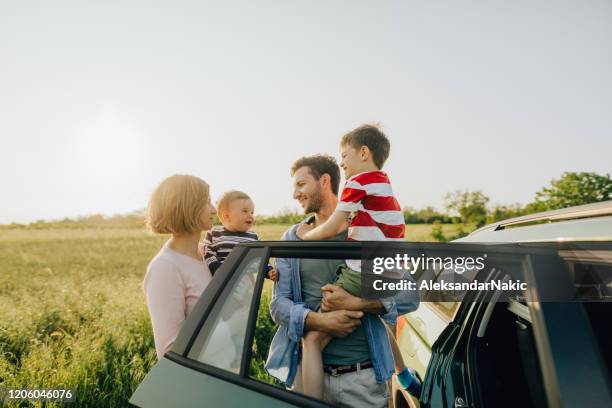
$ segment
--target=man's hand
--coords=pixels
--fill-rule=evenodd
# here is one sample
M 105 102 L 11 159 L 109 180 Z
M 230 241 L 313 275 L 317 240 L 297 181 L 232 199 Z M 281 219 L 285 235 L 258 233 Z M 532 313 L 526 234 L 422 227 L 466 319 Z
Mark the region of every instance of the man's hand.
M 387 313 L 384 306 L 380 300 L 376 299 L 365 299 L 351 295 L 342 288 L 332 284 L 327 284 L 321 288 L 323 297 L 321 305 L 321 311 L 336 310 L 347 310 L 362 311 L 365 313 L 376 314 L 378 315 Z
M 303 236 L 308 232 L 315 228 L 313 224 L 305 223 L 301 223 L 298 227 L 296 231 L 296 236 L 297 234 L 298 238 L 303 239 Z
M 347 310 L 360 311 L 364 308 L 361 302 L 361 298 L 351 295 L 342 288 L 332 284 L 327 284 L 322 287 L 322 298 L 321 311 Z
M 353 331 L 355 327 L 361 324 L 361 317 L 363 317 L 363 312 L 346 310 L 337 310 L 325 313 L 309 312 L 306 317 L 305 326 L 307 330 L 315 330 L 324 332 L 336 337 L 344 337 L 348 335 Z

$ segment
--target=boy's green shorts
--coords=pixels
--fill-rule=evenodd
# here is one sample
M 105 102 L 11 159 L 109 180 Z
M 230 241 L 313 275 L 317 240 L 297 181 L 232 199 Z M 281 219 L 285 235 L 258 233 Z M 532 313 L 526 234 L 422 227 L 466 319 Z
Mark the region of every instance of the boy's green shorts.
M 338 277 L 334 284 L 341 287 L 345 290 L 350 294 L 354 296 L 361 297 L 361 273 L 353 270 L 345 265 L 341 265 L 337 271 Z

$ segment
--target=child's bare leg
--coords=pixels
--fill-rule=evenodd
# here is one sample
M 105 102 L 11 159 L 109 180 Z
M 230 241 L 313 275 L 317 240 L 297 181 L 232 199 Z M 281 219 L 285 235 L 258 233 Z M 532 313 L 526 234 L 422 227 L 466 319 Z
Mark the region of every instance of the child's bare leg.
M 414 370 L 406 366 L 398 346 L 395 336 L 394 326 L 385 324 L 388 334 L 389 340 L 394 362 L 394 367 L 397 380 L 401 388 L 407 390 L 412 395 L 418 398 L 420 397 L 421 389 L 422 385 Z
M 303 338 L 302 373 L 303 389 L 305 394 L 319 399 L 323 399 L 324 377 L 323 365 L 322 358 L 322 351 L 332 339 L 332 336 L 326 333 L 318 331 L 309 331 Z
M 393 329 L 391 325 L 384 323 L 387 330 L 394 362 L 394 366 L 396 373 L 401 372 L 405 367 L 404 361 L 396 341 L 395 334 Z

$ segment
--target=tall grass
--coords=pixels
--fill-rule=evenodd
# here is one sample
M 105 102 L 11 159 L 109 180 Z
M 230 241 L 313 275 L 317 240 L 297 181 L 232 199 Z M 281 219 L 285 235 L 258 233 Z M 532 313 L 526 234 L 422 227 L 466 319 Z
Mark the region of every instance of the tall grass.
M 147 264 L 168 237 L 152 236 L 142 229 L 116 228 L 69 228 L 0 228 L 0 384 L 7 387 L 24 388 L 60 388 L 71 387 L 76 389 L 77 406 L 125 406 L 132 393 L 156 361 L 152 330 L 141 285 Z M 270 380 L 263 372 L 263 366 L 274 327 L 268 313 L 269 293 L 267 289 L 262 298 L 258 320 L 252 374 L 264 380 Z M 278 240 L 287 225 L 265 225 L 256 227 L 262 240 Z M 431 226 L 420 226 L 407 228 L 411 240 L 431 240 Z
M 15 239 L 8 239 L 5 233 L 1 240 L 0 255 L 0 382 L 7 387 L 33 388 L 75 387 L 78 406 L 125 405 L 127 398 L 156 360 L 150 324 L 141 285 L 142 277 L 148 261 L 161 245 L 163 238 L 148 236 L 145 232 L 125 234 L 121 231 L 90 232 L 81 235 L 71 232 L 50 234 L 31 232 L 30 239 L 15 231 Z

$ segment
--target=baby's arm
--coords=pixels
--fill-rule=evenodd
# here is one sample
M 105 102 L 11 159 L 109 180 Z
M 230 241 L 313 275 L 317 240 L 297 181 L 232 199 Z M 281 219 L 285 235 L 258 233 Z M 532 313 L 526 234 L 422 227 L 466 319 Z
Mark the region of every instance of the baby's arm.
M 350 213 L 344 211 L 336 210 L 324 223 L 313 229 L 311 224 L 301 224 L 296 231 L 298 237 L 304 240 L 323 240 L 331 238 L 340 233 L 347 230 L 348 226 L 347 219 Z
M 267 268 L 267 278 L 275 282 L 279 281 L 278 280 L 278 273 L 274 267 L 268 263 Z M 260 239 L 257 233 L 253 232 L 253 233 L 255 237 L 255 241 L 259 241 Z
M 207 231 L 205 236 L 204 251 L 204 261 L 206 262 L 211 273 L 214 274 L 219 267 L 221 266 L 221 262 L 218 260 L 216 251 L 212 249 L 213 241 L 212 235 L 211 231 Z

